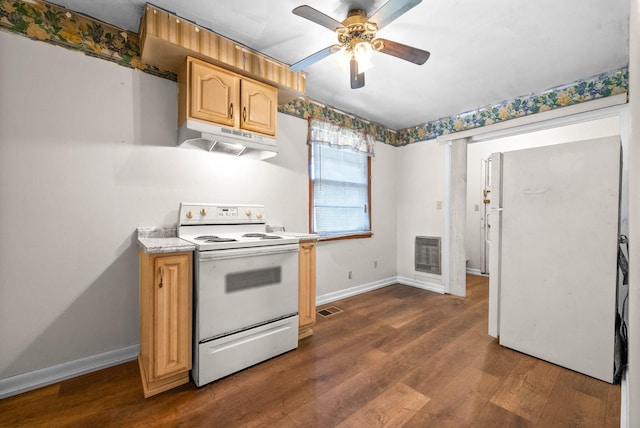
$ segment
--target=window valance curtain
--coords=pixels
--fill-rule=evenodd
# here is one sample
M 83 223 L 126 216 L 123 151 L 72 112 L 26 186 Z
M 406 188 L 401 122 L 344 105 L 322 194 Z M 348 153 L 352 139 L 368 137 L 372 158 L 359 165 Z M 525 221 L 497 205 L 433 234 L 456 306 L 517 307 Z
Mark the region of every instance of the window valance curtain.
M 327 144 L 338 147 L 351 149 L 368 155 L 369 156 L 374 156 L 374 138 L 363 131 L 356 130 L 320 120 L 312 119 L 309 123 L 309 144 Z

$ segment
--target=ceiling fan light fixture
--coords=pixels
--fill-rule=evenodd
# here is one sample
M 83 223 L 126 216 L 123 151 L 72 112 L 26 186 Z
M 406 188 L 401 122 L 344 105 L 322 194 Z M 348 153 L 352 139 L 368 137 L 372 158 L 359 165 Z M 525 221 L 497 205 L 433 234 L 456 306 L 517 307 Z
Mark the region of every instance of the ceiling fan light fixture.
M 351 51 L 347 47 L 343 46 L 337 53 L 335 56 L 335 61 L 338 67 L 342 70 L 349 70 L 349 65 L 352 55 Z
M 353 54 L 355 58 L 358 63 L 358 68 L 359 72 L 364 72 L 372 67 L 371 59 L 372 53 L 372 45 L 368 42 L 360 42 L 355 45 L 353 50 Z

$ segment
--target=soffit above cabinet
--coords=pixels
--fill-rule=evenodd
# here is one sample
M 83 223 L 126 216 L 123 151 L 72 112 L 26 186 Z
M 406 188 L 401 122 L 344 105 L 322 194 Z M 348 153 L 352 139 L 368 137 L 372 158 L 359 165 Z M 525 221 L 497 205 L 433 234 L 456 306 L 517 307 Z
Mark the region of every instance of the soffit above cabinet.
M 141 59 L 146 63 L 176 72 L 184 62 L 187 55 L 197 58 L 274 86 L 278 87 L 278 104 L 283 105 L 304 94 L 306 82 L 304 72 L 292 72 L 287 65 L 212 32 L 154 6 L 147 4 L 140 26 Z

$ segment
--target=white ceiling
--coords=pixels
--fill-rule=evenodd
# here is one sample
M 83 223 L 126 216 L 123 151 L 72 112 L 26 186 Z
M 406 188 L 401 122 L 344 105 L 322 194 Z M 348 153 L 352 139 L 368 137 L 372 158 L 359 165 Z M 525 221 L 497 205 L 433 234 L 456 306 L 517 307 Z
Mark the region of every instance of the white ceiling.
M 628 65 L 628 34 L 629 0 L 425 0 L 378 32 L 377 36 L 430 51 L 432 56 L 424 65 L 419 66 L 382 53 L 374 53 L 372 69 L 366 72 L 365 88 L 350 90 L 348 70 L 341 70 L 331 56 L 305 69 L 308 74 L 306 95 L 312 99 L 396 129 L 405 128 L 571 82 Z M 153 4 L 287 64 L 292 64 L 319 50 L 337 42 L 330 30 L 290 13 L 297 6 L 305 3 L 341 22 L 350 9 L 362 8 L 372 15 L 386 0 L 189 0 L 153 0 Z M 53 0 L 54 3 L 137 33 L 145 2 L 141 0 Z

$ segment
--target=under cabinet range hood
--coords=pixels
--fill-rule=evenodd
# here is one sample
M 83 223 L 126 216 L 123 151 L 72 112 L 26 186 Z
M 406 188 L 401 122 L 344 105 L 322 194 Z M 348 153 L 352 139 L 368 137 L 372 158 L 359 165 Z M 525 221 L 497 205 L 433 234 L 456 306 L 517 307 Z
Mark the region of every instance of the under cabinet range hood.
M 217 152 L 230 154 L 238 156 L 245 155 L 256 157 L 263 160 L 270 158 L 276 155 L 278 151 L 276 139 L 265 136 L 227 127 L 202 122 L 193 120 L 185 120 L 182 125 L 178 128 L 178 145 L 182 147 L 189 148 L 199 149 L 211 152 Z

